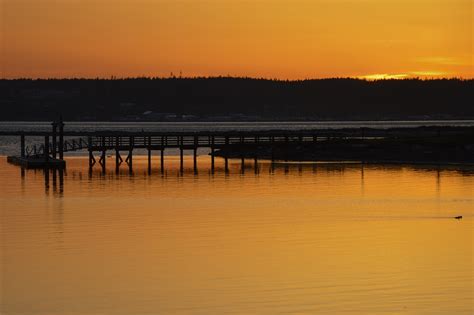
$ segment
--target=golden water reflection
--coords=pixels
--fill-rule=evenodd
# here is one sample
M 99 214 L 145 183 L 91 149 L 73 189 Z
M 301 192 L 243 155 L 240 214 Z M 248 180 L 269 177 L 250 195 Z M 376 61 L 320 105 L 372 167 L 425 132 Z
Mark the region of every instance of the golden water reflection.
M 180 173 L 178 157 L 167 158 L 165 172 L 153 167 L 149 175 L 145 158 L 137 158 L 132 173 L 126 168 L 106 170 L 105 175 L 98 167 L 89 172 L 86 158 L 70 158 L 64 175 L 49 173 L 48 182 L 43 171 L 23 171 L 0 160 L 1 242 L 1 314 L 263 314 L 288 313 L 306 314 L 350 312 L 356 314 L 473 314 L 473 258 L 474 178 L 472 171 L 432 167 L 388 166 L 371 166 L 356 164 L 271 163 L 259 161 L 256 170 L 253 159 L 246 161 L 243 173 L 240 160 L 230 160 L 228 173 L 219 159 L 213 173 L 208 156 L 199 158 L 197 175 L 193 169 L 192 157 L 186 158 L 184 171 Z M 462 221 L 452 218 L 462 214 Z

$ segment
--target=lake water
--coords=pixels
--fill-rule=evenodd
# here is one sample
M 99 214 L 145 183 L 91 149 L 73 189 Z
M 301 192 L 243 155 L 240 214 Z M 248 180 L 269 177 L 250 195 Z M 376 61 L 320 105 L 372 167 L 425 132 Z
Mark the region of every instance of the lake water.
M 210 172 L 210 158 L 204 154 L 198 158 L 198 174 L 192 170 L 192 157 L 186 157 L 184 173 L 179 172 L 179 159 L 174 156 L 166 156 L 166 170 L 162 175 L 155 157 L 151 175 L 147 174 L 145 157 L 135 157 L 133 173 L 123 166 L 117 174 L 111 160 L 104 175 L 98 167 L 90 173 L 84 157 L 69 157 L 67 172 L 62 176 L 31 170 L 22 172 L 20 168 L 7 164 L 5 157 L 0 157 L 0 314 L 7 314 L 378 314 L 474 314 L 474 298 L 473 240 L 474 234 L 474 171 L 449 168 L 344 164 L 285 163 L 273 165 L 261 160 L 256 170 L 252 161 L 247 161 L 242 171 L 240 160 L 230 160 L 229 173 L 224 172 L 223 161 L 218 158 L 215 173 Z M 462 214 L 463 220 L 453 219 Z

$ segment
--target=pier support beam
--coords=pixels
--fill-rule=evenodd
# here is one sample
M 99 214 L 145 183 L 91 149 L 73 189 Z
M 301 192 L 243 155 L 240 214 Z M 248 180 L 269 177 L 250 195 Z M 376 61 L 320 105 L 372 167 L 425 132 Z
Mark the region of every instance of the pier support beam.
M 89 168 L 92 169 L 94 165 L 96 162 L 96 161 L 93 154 L 92 150 L 89 150 Z
M 150 148 L 148 148 L 148 172 L 150 175 L 151 171 L 151 158 L 152 152 Z
M 96 161 L 93 155 L 92 146 L 92 137 L 89 136 L 88 139 L 88 143 L 89 161 L 89 169 L 91 170 L 93 166 L 96 162 Z
M 151 174 L 151 162 L 152 156 L 151 141 L 151 137 L 149 136 L 150 137 L 146 138 L 145 142 L 147 142 L 148 148 L 148 174 Z
M 64 124 L 62 118 L 62 116 L 60 116 L 60 119 L 58 124 L 59 130 L 59 142 L 58 146 L 59 152 L 59 159 L 62 160 L 63 160 L 64 156 Z
M 25 155 L 25 136 L 23 133 L 21 136 L 21 150 L 20 150 L 21 152 L 20 153 L 21 157 L 25 157 L 26 153 Z
M 182 172 L 184 169 L 184 150 L 181 146 L 180 148 L 180 171 Z
M 119 168 L 121 164 L 123 161 L 123 160 L 120 155 L 120 153 L 118 149 L 116 149 L 115 156 L 115 162 L 116 170 L 119 170 Z
M 49 136 L 45 136 L 44 139 L 44 150 L 43 155 L 44 153 L 44 159 L 46 163 L 49 161 Z
M 101 141 L 101 147 L 102 151 L 101 156 L 99 160 L 99 164 L 103 167 L 102 168 L 103 173 L 105 173 L 106 163 L 106 152 L 105 141 L 105 137 L 102 136 Z
M 130 149 L 127 157 L 125 161 L 128 165 L 131 170 L 133 166 L 133 151 L 134 150 Z
M 197 170 L 197 149 L 196 146 L 193 150 L 193 167 L 195 173 Z
M 215 163 L 214 148 L 215 147 L 211 147 L 211 171 L 214 171 Z
M 107 150 L 103 149 L 101 155 L 100 160 L 99 158 L 99 163 L 102 167 L 103 172 L 105 172 L 106 166 L 106 151 Z
M 54 122 L 52 124 L 52 156 L 55 160 L 57 156 L 57 124 L 58 123 Z
M 161 173 L 164 173 L 164 150 L 165 150 L 163 146 L 160 152 L 160 167 Z

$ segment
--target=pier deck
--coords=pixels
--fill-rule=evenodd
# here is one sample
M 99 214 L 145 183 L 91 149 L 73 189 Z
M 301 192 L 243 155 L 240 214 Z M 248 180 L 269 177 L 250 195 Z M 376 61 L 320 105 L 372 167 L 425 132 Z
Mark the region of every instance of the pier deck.
M 146 149 L 148 156 L 148 166 L 151 170 L 152 152 L 160 151 L 160 169 L 164 169 L 164 150 L 169 149 L 179 150 L 181 168 L 183 168 L 183 156 L 185 150 L 192 150 L 194 159 L 194 167 L 197 168 L 197 149 L 202 148 L 209 148 L 211 157 L 211 165 L 213 169 L 216 150 L 225 150 L 231 148 L 252 152 L 258 152 L 258 148 L 264 147 L 269 153 L 268 158 L 274 159 L 273 153 L 274 147 L 278 152 L 293 150 L 302 147 L 312 146 L 321 148 L 321 144 L 330 143 L 336 141 L 350 141 L 354 142 L 384 139 L 402 139 L 406 142 L 412 139 L 427 139 L 447 137 L 470 137 L 474 138 L 474 128 L 462 127 L 434 127 L 383 129 L 360 128 L 356 129 L 337 129 L 253 131 L 166 132 L 88 131 L 64 131 L 64 122 L 52 122 L 52 132 L 0 132 L 0 136 L 20 136 L 20 155 L 15 157 L 9 157 L 8 162 L 27 167 L 42 167 L 46 168 L 65 167 L 64 153 L 68 152 L 86 150 L 89 154 L 89 165 L 91 169 L 97 163 L 105 170 L 108 150 L 115 153 L 115 165 L 117 169 L 124 161 L 131 169 L 133 161 L 133 152 L 137 149 Z M 26 146 L 26 136 L 43 137 L 44 142 L 31 146 Z M 121 157 L 122 152 L 126 152 L 125 160 Z M 225 163 L 227 168 L 227 157 L 223 156 Z M 95 159 L 98 152 L 99 159 Z

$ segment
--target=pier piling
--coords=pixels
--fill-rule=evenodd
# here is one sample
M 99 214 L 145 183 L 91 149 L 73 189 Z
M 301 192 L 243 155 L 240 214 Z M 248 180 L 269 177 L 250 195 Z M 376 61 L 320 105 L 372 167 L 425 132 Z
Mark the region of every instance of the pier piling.
M 59 142 L 58 146 L 59 152 L 59 159 L 62 160 L 64 159 L 64 124 L 62 118 L 62 116 L 60 116 L 60 119 L 58 124 L 59 130 Z
M 161 173 L 164 173 L 164 147 L 162 147 L 162 149 L 160 151 L 160 167 Z
M 196 172 L 197 169 L 197 148 L 194 148 L 193 151 L 193 167 Z
M 147 154 L 148 152 L 148 172 L 151 173 L 151 162 L 152 152 L 150 148 L 149 147 Z
M 20 147 L 21 145 L 20 152 L 21 150 L 20 155 L 23 159 L 24 158 L 26 154 L 25 153 L 25 135 L 23 134 L 21 134 L 21 143 Z
M 45 136 L 44 139 L 44 150 L 43 155 L 44 153 L 44 159 L 46 163 L 48 162 L 49 158 L 49 136 Z
M 57 156 L 57 122 L 53 122 L 52 125 L 52 156 L 55 160 Z

